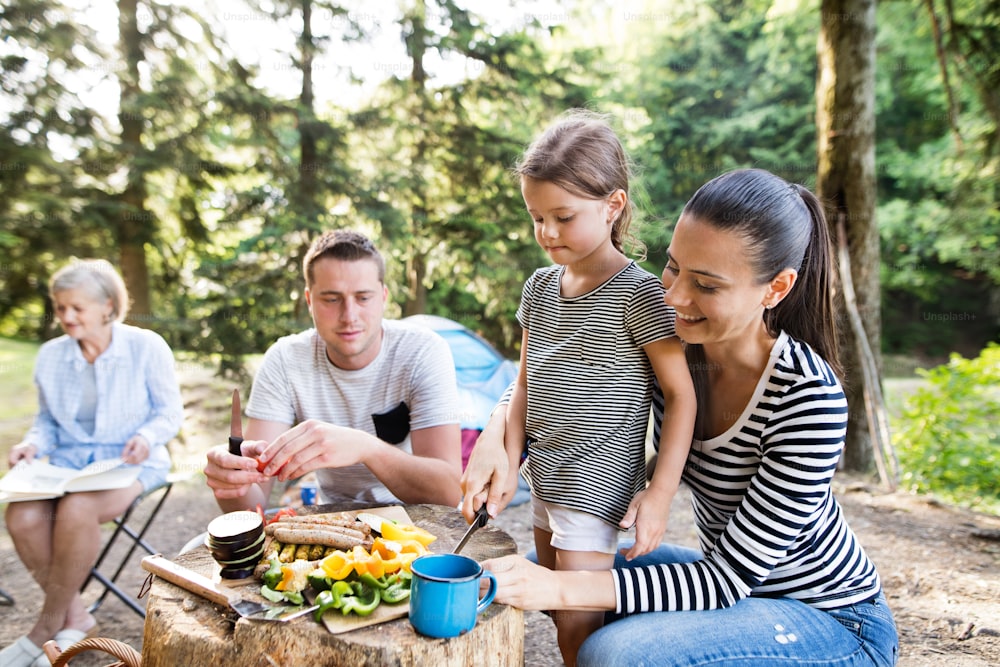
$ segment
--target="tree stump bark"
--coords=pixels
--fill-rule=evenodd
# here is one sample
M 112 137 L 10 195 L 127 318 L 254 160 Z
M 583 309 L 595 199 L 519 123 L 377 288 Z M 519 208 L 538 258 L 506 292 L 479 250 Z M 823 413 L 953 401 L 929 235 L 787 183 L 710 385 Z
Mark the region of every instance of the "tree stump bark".
M 244 620 L 230 609 L 217 606 L 170 583 L 157 579 L 149 590 L 142 653 L 144 667 L 176 667 L 180 665 L 240 666 L 255 667 L 322 665 L 351 667 L 385 665 L 404 667 L 465 667 L 469 665 L 524 665 L 524 624 L 522 611 L 494 602 L 478 619 L 475 629 L 465 635 L 449 639 L 427 638 L 416 633 L 406 618 L 333 635 L 309 616 L 285 623 Z M 413 505 L 405 508 L 414 523 L 434 533 L 439 539 L 432 545 L 435 553 L 451 552 L 468 526 L 457 509 L 433 505 Z M 516 552 L 516 542 L 505 533 L 489 525 L 476 532 L 462 552 L 478 561 Z M 210 578 L 218 569 L 206 548 L 200 547 L 173 560 Z M 343 508 L 318 507 L 314 511 L 329 512 Z

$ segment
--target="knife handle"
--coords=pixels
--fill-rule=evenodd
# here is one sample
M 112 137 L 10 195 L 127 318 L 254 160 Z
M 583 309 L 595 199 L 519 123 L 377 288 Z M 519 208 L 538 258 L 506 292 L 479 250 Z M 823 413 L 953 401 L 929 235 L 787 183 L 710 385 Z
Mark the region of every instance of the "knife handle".
M 241 445 L 243 438 L 230 436 L 228 442 L 229 453 L 238 456 L 242 456 Z
M 231 605 L 230 596 L 210 579 L 165 558 L 159 554 L 144 557 L 140 563 L 143 569 L 167 581 L 220 605 Z
M 476 513 L 472 522 L 480 528 L 484 527 L 487 523 L 490 517 L 487 510 L 485 502 Z

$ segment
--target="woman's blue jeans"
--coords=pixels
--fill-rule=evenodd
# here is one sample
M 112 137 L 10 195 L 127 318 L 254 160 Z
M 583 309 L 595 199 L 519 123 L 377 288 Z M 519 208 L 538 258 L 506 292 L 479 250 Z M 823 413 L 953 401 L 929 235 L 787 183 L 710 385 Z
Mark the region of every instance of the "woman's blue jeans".
M 898 658 L 898 636 L 894 620 L 883 593 L 872 600 L 830 611 L 819 610 L 789 598 L 749 597 L 728 608 L 700 611 L 638 613 L 609 622 L 585 641 L 578 655 L 577 666 L 584 667 L 628 666 L 685 667 L 711 665 L 731 667 L 780 666 L 893 667 Z M 615 567 L 635 567 L 654 563 L 689 562 L 702 558 L 699 551 L 664 544 L 652 553 L 627 563 L 619 555 Z

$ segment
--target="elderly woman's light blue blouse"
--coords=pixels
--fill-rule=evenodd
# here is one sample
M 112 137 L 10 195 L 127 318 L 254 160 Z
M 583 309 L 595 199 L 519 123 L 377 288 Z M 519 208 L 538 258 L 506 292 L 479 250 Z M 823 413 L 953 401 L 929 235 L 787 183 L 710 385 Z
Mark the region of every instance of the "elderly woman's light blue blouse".
M 150 456 L 143 462 L 139 479 L 146 490 L 165 480 L 171 465 L 166 445 L 178 432 L 182 421 L 183 409 L 171 350 L 162 337 L 155 332 L 115 322 L 113 326 L 111 345 L 93 362 L 97 399 L 92 432 L 77 420 L 81 405 L 81 385 L 88 365 L 76 340 L 64 335 L 42 345 L 37 356 L 34 377 L 38 389 L 39 411 L 25 440 L 37 446 L 39 457 L 47 456 L 53 465 L 80 469 L 95 461 L 120 458 L 125 442 L 134 435 L 142 435 L 150 443 Z

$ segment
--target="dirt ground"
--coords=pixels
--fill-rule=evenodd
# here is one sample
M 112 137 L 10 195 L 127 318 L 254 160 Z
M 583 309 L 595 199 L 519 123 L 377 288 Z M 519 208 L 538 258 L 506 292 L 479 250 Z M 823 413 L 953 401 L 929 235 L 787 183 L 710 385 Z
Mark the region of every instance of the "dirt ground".
M 850 523 L 879 568 L 890 605 L 895 613 L 901 640 L 901 667 L 983 667 L 1000 665 L 1000 518 L 948 507 L 902 493 L 885 494 L 861 480 L 842 477 L 835 488 Z M 177 481 L 147 537 L 166 556 L 175 554 L 219 512 L 200 474 L 205 448 L 223 441 L 227 434 L 229 396 L 234 385 L 221 382 L 200 366 L 179 367 L 186 409 L 185 425 L 179 440 L 172 445 Z M 15 606 L 0 606 L 0 646 L 6 646 L 30 628 L 41 607 L 40 591 L 19 561 L 5 528 L 0 529 L 0 588 L 15 598 Z M 115 638 L 141 650 L 143 619 L 111 595 L 96 613 L 100 636 Z M 526 613 L 525 665 L 529 667 L 556 667 L 562 665 L 550 620 L 539 612 Z M 522 553 L 531 547 L 530 518 L 527 504 L 508 509 L 493 523 L 514 537 Z M 688 494 L 682 490 L 675 502 L 666 540 L 695 546 Z M 133 556 L 120 579 L 127 591 L 138 591 L 145 577 L 137 554 Z M 114 660 L 108 654 L 89 652 L 72 661 L 78 667 L 108 664 Z M 97 597 L 100 587 L 92 583 L 84 596 L 89 602 Z

